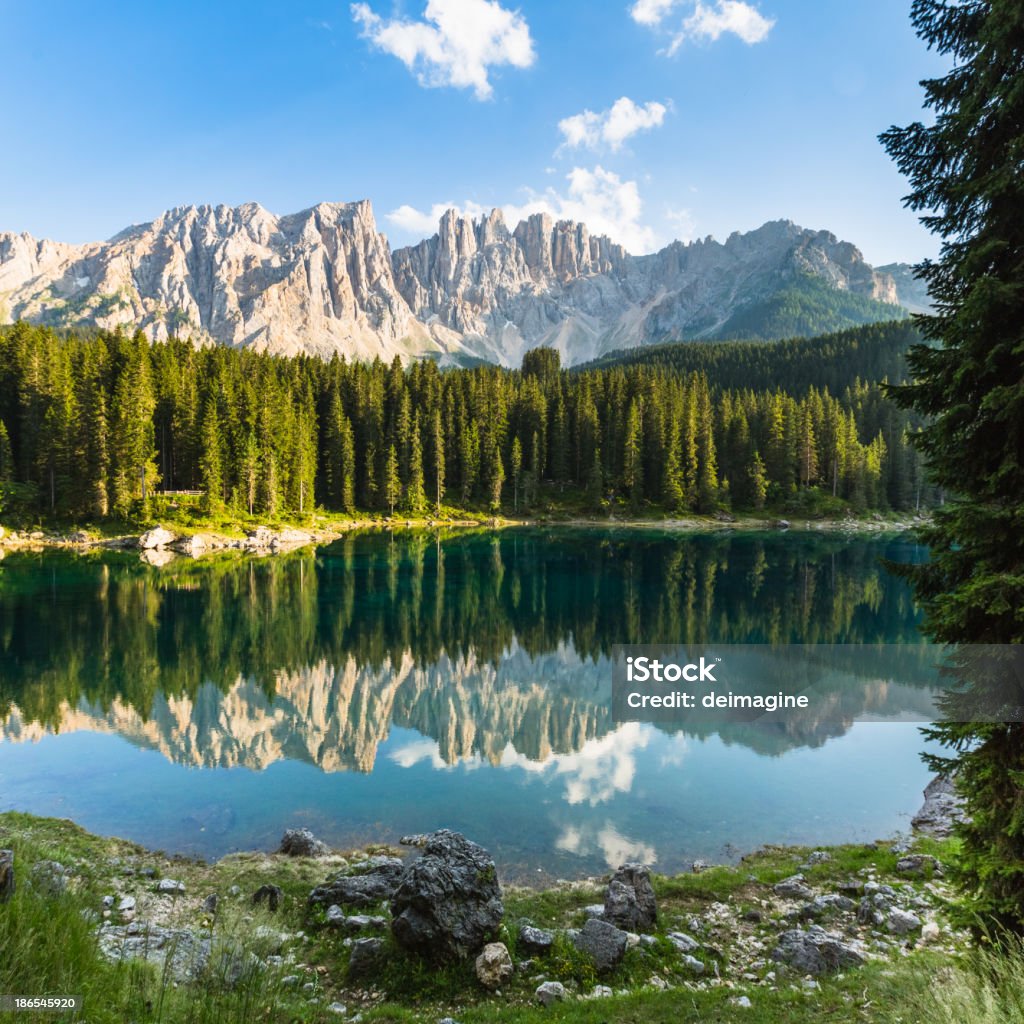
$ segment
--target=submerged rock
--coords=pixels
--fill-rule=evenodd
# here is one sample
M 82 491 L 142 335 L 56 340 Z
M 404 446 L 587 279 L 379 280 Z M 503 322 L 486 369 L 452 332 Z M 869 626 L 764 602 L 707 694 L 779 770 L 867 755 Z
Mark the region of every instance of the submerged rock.
M 609 883 L 603 909 L 603 919 L 615 926 L 628 931 L 639 932 L 647 931 L 654 927 L 657 920 L 657 901 L 651 882 L 649 869 L 639 864 L 627 864 L 619 868 Z
M 399 945 L 430 960 L 439 961 L 465 958 L 476 952 L 498 929 L 504 912 L 495 864 L 489 853 L 460 834 L 449 830 L 439 830 L 426 837 L 422 855 L 406 869 L 391 901 L 392 931 Z

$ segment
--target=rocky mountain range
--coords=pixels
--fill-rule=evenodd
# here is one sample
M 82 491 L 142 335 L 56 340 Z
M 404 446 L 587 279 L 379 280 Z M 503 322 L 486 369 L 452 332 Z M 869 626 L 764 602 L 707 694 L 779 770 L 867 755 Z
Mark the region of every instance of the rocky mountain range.
M 26 234 L 0 233 L 0 323 L 21 319 L 58 326 L 140 327 L 156 341 L 173 335 L 278 353 L 343 354 L 353 359 L 432 357 L 451 364 L 480 359 L 517 366 L 524 351 L 538 345 L 553 345 L 571 365 L 609 352 L 652 342 L 757 335 L 760 304 L 811 283 L 826 293 L 838 327 L 899 315 L 899 307 L 920 310 L 928 298 L 903 264 L 875 271 L 851 243 L 780 220 L 720 243 L 710 238 L 688 244 L 675 242 L 653 255 L 632 256 L 608 237 L 591 235 L 585 225 L 536 214 L 510 229 L 498 209 L 475 221 L 448 210 L 433 237 L 394 252 L 378 229 L 370 202 L 328 203 L 282 218 L 257 205 L 179 207 L 146 224 L 130 227 L 108 241 L 75 245 L 37 240 Z

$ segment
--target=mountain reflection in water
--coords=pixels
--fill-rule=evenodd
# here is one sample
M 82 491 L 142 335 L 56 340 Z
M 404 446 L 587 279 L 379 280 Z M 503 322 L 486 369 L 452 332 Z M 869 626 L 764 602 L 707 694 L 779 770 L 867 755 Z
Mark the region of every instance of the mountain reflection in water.
M 127 831 L 138 840 L 206 854 L 267 841 L 292 820 L 307 820 L 338 841 L 389 838 L 412 829 L 395 788 L 415 783 L 421 790 L 417 810 L 448 826 L 453 805 L 474 837 L 506 851 L 506 863 L 569 873 L 631 856 L 666 860 L 664 828 L 679 808 L 694 807 L 695 749 L 705 761 L 775 758 L 819 751 L 865 726 L 853 724 L 865 716 L 920 719 L 931 705 L 927 669 L 934 655 L 916 633 L 917 613 L 905 586 L 884 572 L 879 557 L 924 557 L 908 543 L 824 536 L 678 535 L 650 530 L 513 530 L 496 533 L 354 533 L 325 548 L 259 560 L 176 561 L 158 570 L 127 556 L 11 555 L 0 570 L 0 805 L 39 811 L 77 809 L 100 831 Z M 778 722 L 669 729 L 612 722 L 610 654 L 615 643 L 902 643 L 897 656 L 884 655 L 858 678 L 844 674 L 813 707 Z M 104 735 L 98 759 L 113 766 L 127 755 L 109 745 L 109 735 L 158 754 L 164 770 L 145 760 L 146 771 L 164 778 L 167 765 L 217 770 L 187 775 L 187 791 L 174 799 L 174 820 L 151 807 L 129 814 L 141 776 L 48 789 L 77 733 Z M 681 852 L 711 852 L 745 837 L 724 823 L 676 840 Z M 920 778 L 915 731 L 887 724 L 901 736 L 900 764 L 887 767 L 915 787 Z M 527 806 L 546 817 L 535 848 L 517 835 L 522 809 L 496 822 L 492 805 Z M 233 768 L 261 772 L 266 808 L 259 810 Z M 654 778 L 675 780 L 646 811 L 636 800 Z M 762 825 L 764 841 L 790 836 L 794 816 L 780 809 L 777 829 Z M 120 807 L 96 808 L 101 791 Z M 369 776 L 364 785 L 338 774 Z

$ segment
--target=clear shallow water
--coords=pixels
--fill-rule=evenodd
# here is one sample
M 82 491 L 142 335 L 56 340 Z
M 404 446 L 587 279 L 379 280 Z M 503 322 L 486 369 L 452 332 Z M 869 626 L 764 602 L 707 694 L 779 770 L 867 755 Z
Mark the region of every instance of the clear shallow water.
M 216 856 L 234 849 L 273 848 L 284 828 L 302 823 L 337 845 L 353 845 L 443 826 L 460 829 L 493 850 L 506 876 L 539 879 L 589 874 L 633 857 L 676 871 L 694 859 L 723 860 L 766 842 L 831 842 L 875 838 L 906 828 L 927 780 L 916 724 L 862 720 L 918 715 L 928 696 L 898 658 L 843 695 L 841 715 L 797 717 L 786 724 L 738 725 L 694 734 L 610 718 L 610 648 L 616 643 L 877 643 L 910 645 L 924 657 L 909 592 L 878 565 L 879 557 L 922 558 L 923 552 L 903 542 L 821 536 L 673 535 L 655 531 L 560 530 L 462 534 L 356 534 L 323 549 L 260 561 L 177 562 L 158 570 L 125 556 L 12 555 L 0 564 L 0 807 L 70 817 L 86 827 L 172 851 Z

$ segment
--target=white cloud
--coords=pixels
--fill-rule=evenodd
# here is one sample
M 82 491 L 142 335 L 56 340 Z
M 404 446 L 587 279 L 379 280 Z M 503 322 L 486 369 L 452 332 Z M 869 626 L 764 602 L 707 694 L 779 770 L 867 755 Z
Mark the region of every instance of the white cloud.
M 527 201 L 522 204 L 505 204 L 501 206 L 506 222 L 512 227 L 534 213 L 547 213 L 557 220 L 572 220 L 585 223 L 592 234 L 605 234 L 634 254 L 651 252 L 660 240 L 653 228 L 641 222 L 643 204 L 636 181 L 624 181 L 616 174 L 598 165 L 591 169 L 576 167 L 567 175 L 568 187 L 564 193 L 551 187 L 539 193 L 527 190 Z M 438 221 L 445 210 L 453 207 L 465 216 L 478 217 L 485 211 L 477 202 L 434 204 L 428 212 L 404 205 L 386 215 L 387 220 L 401 231 L 421 237 L 436 231 Z
M 670 55 L 688 38 L 700 40 L 716 41 L 725 33 L 733 33 L 750 46 L 765 40 L 776 22 L 763 16 L 757 9 L 741 0 L 718 0 L 713 8 L 698 1 L 693 14 L 683 22 L 681 31 L 675 36 L 669 49 Z
M 400 18 L 383 19 L 363 2 L 351 4 L 352 17 L 362 28 L 363 36 L 380 49 L 398 58 L 413 72 L 424 86 L 450 86 L 473 89 L 478 99 L 489 99 L 493 91 L 489 76 L 490 68 L 507 65 L 525 69 L 533 64 L 535 55 L 528 24 L 518 11 L 508 10 L 495 0 L 428 0 L 422 22 Z
M 636 0 L 630 8 L 630 15 L 639 24 L 655 27 L 667 16 L 673 7 L 677 6 L 680 0 Z
M 668 206 L 665 210 L 665 220 L 671 226 L 673 239 L 688 243 L 693 240 L 696 229 L 695 221 L 691 211 L 685 208 L 679 208 Z
M 428 212 L 419 210 L 406 203 L 386 214 L 386 219 L 399 230 L 409 235 L 423 237 L 436 233 L 441 216 L 449 209 L 456 209 L 461 215 L 477 219 L 487 211 L 478 204 L 468 201 L 462 204 L 451 202 L 433 204 Z
M 756 6 L 743 0 L 697 0 L 689 3 L 691 12 L 674 31 L 670 44 L 665 52 L 671 56 L 688 40 L 713 42 L 730 32 L 750 45 L 765 41 L 775 24 L 775 20 L 764 16 Z M 636 0 L 629 10 L 634 21 L 652 28 L 661 28 L 672 11 L 685 0 Z
M 628 97 L 621 97 L 607 110 L 596 113 L 588 109 L 560 121 L 558 127 L 564 138 L 563 146 L 571 148 L 587 147 L 593 149 L 606 145 L 614 152 L 619 150 L 626 140 L 637 133 L 660 126 L 663 122 L 668 109 L 664 104 L 652 101 L 640 106 Z

